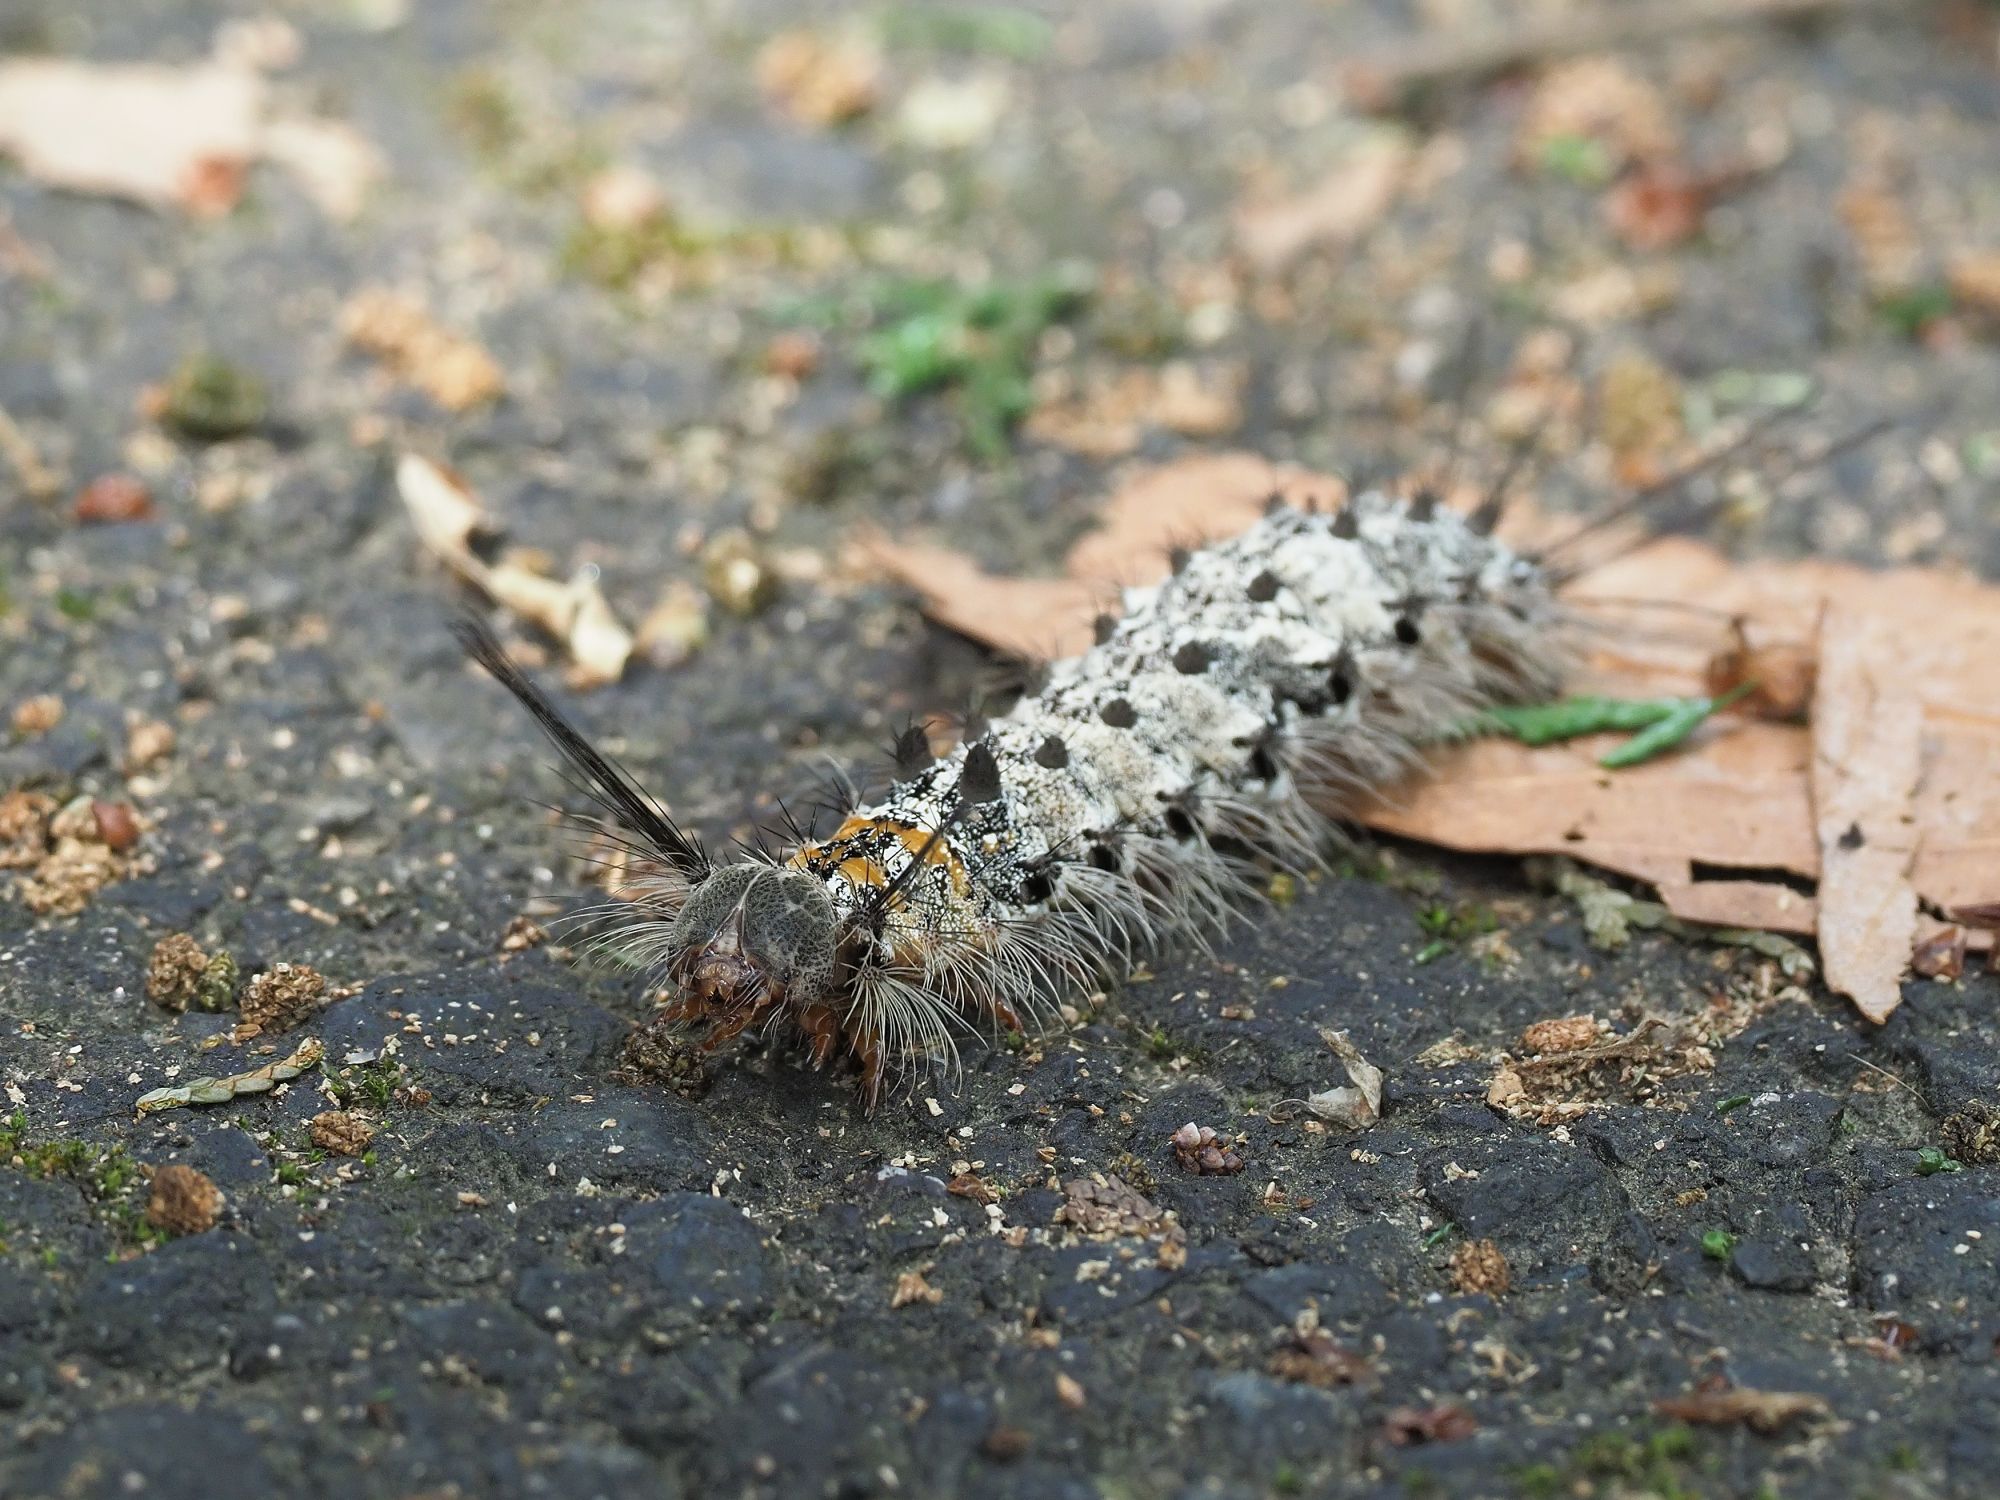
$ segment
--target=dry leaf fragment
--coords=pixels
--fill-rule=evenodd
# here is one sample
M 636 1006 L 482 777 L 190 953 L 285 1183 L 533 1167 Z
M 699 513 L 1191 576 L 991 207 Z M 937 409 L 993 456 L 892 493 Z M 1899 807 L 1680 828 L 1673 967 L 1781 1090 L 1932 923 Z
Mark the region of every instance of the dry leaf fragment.
M 66 711 L 63 698 L 54 694 L 38 694 L 22 700 L 14 707 L 11 717 L 11 727 L 14 734 L 23 738 L 33 738 L 47 733 L 59 725 Z
M 0 63 L 0 150 L 13 155 L 28 176 L 55 187 L 127 198 L 158 208 L 181 207 L 204 215 L 228 211 L 240 195 L 244 171 L 260 151 L 265 89 L 260 75 L 245 69 L 206 63 L 180 67 L 151 64 L 98 64 L 58 58 L 18 58 Z
M 1850 997 L 1872 1022 L 1883 1023 L 1901 1001 L 1900 980 L 1911 956 L 1916 934 L 1917 900 L 1909 879 L 1916 843 L 1912 805 L 1920 775 L 1923 705 L 1905 676 L 1906 664 L 1889 638 L 1865 616 L 1841 603 L 1829 608 L 1821 628 L 1819 681 L 1813 708 L 1814 754 L 1810 782 L 1821 856 L 1818 937 L 1828 986 Z
M 55 187 L 128 199 L 159 209 L 176 208 L 202 218 L 228 213 L 241 200 L 252 164 L 265 159 L 291 172 L 320 207 L 335 219 L 351 218 L 385 165 L 380 151 L 349 123 L 270 112 L 270 92 L 261 75 L 276 53 L 219 48 L 217 60 L 190 65 L 104 64 L 68 59 L 23 58 L 0 62 L 0 151 L 14 156 L 28 176 Z
M 1075 1379 L 1066 1373 L 1058 1372 L 1054 1381 L 1057 1395 L 1060 1402 L 1071 1411 L 1082 1411 L 1087 1403 L 1087 1396 L 1083 1386 Z
M 998 1195 L 993 1188 L 974 1172 L 963 1172 L 955 1175 L 946 1183 L 946 1190 L 951 1195 L 965 1198 L 982 1205 L 998 1202 Z
M 665 669 L 684 664 L 707 641 L 710 629 L 707 594 L 684 580 L 669 582 L 658 601 L 639 623 L 636 646 L 653 666 Z
M 467 558 L 477 564 L 470 551 L 473 537 L 492 530 L 485 511 L 469 484 L 453 470 L 412 453 L 400 457 L 396 473 L 398 490 L 421 541 L 433 554 L 458 569 Z
M 809 30 L 795 29 L 775 35 L 759 51 L 755 66 L 756 79 L 763 92 L 799 123 L 822 128 L 843 123 L 872 109 L 880 92 L 880 60 L 873 50 L 855 41 L 827 38 Z
M 632 635 L 616 617 L 599 584 L 599 571 L 593 564 L 579 569 L 566 584 L 546 576 L 518 553 L 489 565 L 472 548 L 474 537 L 493 533 L 486 511 L 465 481 L 445 467 L 414 454 L 406 454 L 397 462 L 397 486 L 421 541 L 457 575 L 512 611 L 562 640 L 574 664 L 572 686 L 585 688 L 619 680 L 636 644 Z
M 1679 154 L 1679 140 L 1671 108 L 1659 89 L 1614 58 L 1592 57 L 1561 63 L 1543 74 L 1529 103 L 1516 139 L 1516 159 L 1535 165 L 1546 160 L 1551 150 L 1570 142 L 1590 142 L 1602 155 L 1602 169 L 1607 177 L 1629 163 L 1668 160 Z
M 575 665 L 570 675 L 571 686 L 582 689 L 619 681 L 636 644 L 632 633 L 616 618 L 599 585 L 599 570 L 588 564 L 574 575 L 568 587 L 571 612 L 565 640 Z
M 461 412 L 498 398 L 505 391 L 505 376 L 491 354 L 481 344 L 442 327 L 417 301 L 380 287 L 364 289 L 349 300 L 341 313 L 341 331 L 349 343 L 381 360 L 396 377 L 424 392 L 448 411 Z
M 1346 1349 L 1323 1331 L 1315 1328 L 1294 1335 L 1270 1357 L 1269 1371 L 1273 1378 L 1328 1389 L 1366 1383 L 1373 1377 L 1373 1369 L 1365 1358 Z
M 1709 659 L 1704 672 L 1704 687 L 1709 696 L 1722 697 L 1750 684 L 1750 692 L 1737 703 L 1738 711 L 1781 722 L 1801 722 L 1807 717 L 1816 683 L 1818 661 L 1811 646 L 1781 641 L 1752 646 L 1747 631 L 1747 622 L 1740 616 L 1731 621 L 1732 641 Z
M 1660 1399 L 1653 1404 L 1656 1412 L 1673 1420 L 1702 1425 L 1743 1425 L 1762 1435 L 1773 1435 L 1803 1419 L 1827 1415 L 1831 1409 L 1825 1399 L 1814 1394 L 1766 1391 L 1740 1387 L 1725 1387 L 1710 1389 L 1699 1389 L 1684 1396 Z
M 1366 1060 L 1345 1032 L 1321 1028 L 1319 1036 L 1345 1068 L 1351 1085 L 1328 1089 L 1310 1096 L 1306 1106 L 1316 1118 L 1355 1129 L 1366 1128 L 1380 1118 L 1382 1088 L 1385 1076 L 1382 1070 Z
M 1707 213 L 1725 184 L 1721 177 L 1694 174 L 1678 161 L 1641 163 L 1617 181 L 1605 196 L 1603 208 L 1607 225 L 1622 243 L 1634 251 L 1653 252 L 1673 248 L 1697 236 L 1704 229 Z
M 902 1273 L 898 1279 L 890 1300 L 891 1309 L 903 1307 L 912 1303 L 935 1305 L 943 1300 L 943 1291 L 929 1284 L 921 1270 L 911 1270 Z
M 365 204 L 369 192 L 386 173 L 386 159 L 374 143 L 349 122 L 318 117 L 284 116 L 268 120 L 261 140 L 266 159 L 289 170 L 309 197 L 330 218 L 343 223 L 357 218 Z
M 1239 209 L 1234 226 L 1236 243 L 1247 261 L 1258 273 L 1276 276 L 1312 250 L 1341 250 L 1356 242 L 1386 214 L 1404 188 L 1414 156 L 1414 148 L 1402 134 L 1384 131 L 1362 140 L 1318 185 L 1287 201 Z

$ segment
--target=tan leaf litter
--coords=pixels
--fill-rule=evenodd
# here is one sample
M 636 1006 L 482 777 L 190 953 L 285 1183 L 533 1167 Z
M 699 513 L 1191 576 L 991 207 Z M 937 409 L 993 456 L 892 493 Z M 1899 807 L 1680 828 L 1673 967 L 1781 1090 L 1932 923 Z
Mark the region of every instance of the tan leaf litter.
M 479 343 L 442 326 L 416 301 L 378 286 L 357 292 L 341 311 L 341 329 L 348 342 L 377 358 L 398 379 L 425 393 L 448 411 L 462 412 L 497 399 L 505 390 L 505 376 L 495 358 Z
M 1425 772 L 1358 814 L 1379 831 L 1475 853 L 1563 855 L 1654 886 L 1674 918 L 1725 927 L 1817 934 L 1842 955 L 1834 984 L 1880 1015 L 1894 1002 L 1888 979 L 1939 926 L 1932 918 L 1855 925 L 1857 911 L 1897 912 L 1904 880 L 1925 913 L 2000 903 L 2000 652 L 2000 588 L 1936 569 L 1873 570 L 1825 560 L 1736 562 L 1694 539 L 1665 536 L 1586 576 L 1565 596 L 1595 623 L 1595 644 L 1575 689 L 1643 697 L 1702 694 L 1716 660 L 1733 646 L 1732 618 L 1757 642 L 1814 643 L 1819 669 L 1840 668 L 1813 696 L 1814 724 L 1771 722 L 1746 714 L 1723 714 L 1680 752 L 1615 774 L 1596 766 L 1607 740 L 1535 748 L 1491 739 L 1439 751 Z M 868 534 L 859 545 L 865 563 L 914 589 L 933 618 L 991 646 L 1029 659 L 1054 659 L 1089 647 L 1095 615 L 1117 602 L 1117 585 L 1151 583 L 1167 573 L 1167 549 L 1235 535 L 1255 520 L 1274 491 L 1293 502 L 1338 503 L 1340 482 L 1238 453 L 1193 458 L 1141 472 L 1106 501 L 1099 528 L 1075 544 L 1058 579 L 1012 579 L 989 574 L 953 550 Z M 1825 742 L 1874 714 L 1917 723 L 1918 776 L 1908 781 L 1908 738 L 1881 749 L 1901 771 L 1905 824 L 1889 811 L 1888 857 L 1848 862 L 1820 900 L 1767 872 L 1810 886 L 1822 880 L 1821 824 L 1814 798 L 1850 797 L 1857 769 Z M 1871 680 L 1846 665 L 1845 631 L 1866 627 L 1870 649 L 1899 664 L 1877 691 L 1902 693 L 1905 706 L 1847 701 Z M 1686 613 L 1625 607 L 1634 600 L 1697 605 L 1716 625 L 1691 627 Z M 1509 526 L 1549 531 L 1524 504 Z M 1816 742 L 1833 768 L 1814 779 Z M 1787 670 L 1810 682 L 1810 664 L 1794 660 Z M 1972 944 L 1990 950 L 1994 934 L 1979 930 Z
M 1741 1425 L 1763 1435 L 1777 1434 L 1798 1421 L 1830 1415 L 1828 1402 L 1817 1394 L 1758 1390 L 1744 1387 L 1717 1386 L 1699 1389 L 1682 1396 L 1656 1400 L 1653 1408 L 1661 1415 L 1677 1421 L 1703 1425 Z
M 308 193 L 333 217 L 350 218 L 384 167 L 380 152 L 350 124 L 280 112 L 252 59 L 209 60 L 186 65 L 91 62 L 65 58 L 25 57 L 0 61 L 0 152 L 12 156 L 28 176 L 51 187 L 128 199 L 151 207 L 208 216 L 229 212 L 239 201 L 252 165 L 268 159 L 293 173 Z
M 1236 214 L 1235 235 L 1238 248 L 1254 270 L 1267 275 L 1283 272 L 1312 250 L 1342 250 L 1356 242 L 1386 214 L 1401 193 L 1408 178 L 1415 153 L 1410 141 L 1400 133 L 1384 130 L 1362 139 L 1317 185 L 1288 200 L 1244 207 Z
M 1917 903 L 1910 877 L 1918 835 L 1912 810 L 1920 773 L 1923 709 L 1891 633 L 1868 615 L 1838 603 L 1825 614 L 1813 711 L 1814 743 L 1810 779 L 1821 865 L 1819 942 L 1827 983 L 1850 996 L 1872 1021 L 1884 1021 L 1900 1001 L 1900 979 L 1916 939 Z

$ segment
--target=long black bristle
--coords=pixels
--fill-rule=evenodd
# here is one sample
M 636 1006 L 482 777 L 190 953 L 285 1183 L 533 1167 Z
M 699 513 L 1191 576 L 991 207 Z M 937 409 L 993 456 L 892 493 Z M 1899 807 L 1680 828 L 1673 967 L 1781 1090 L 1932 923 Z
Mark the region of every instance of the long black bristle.
M 638 785 L 626 771 L 588 741 L 521 671 L 482 622 L 463 616 L 454 622 L 454 634 L 470 656 L 506 688 L 537 722 L 564 762 L 580 779 L 572 784 L 645 842 L 653 853 L 695 883 L 706 877 L 712 865 L 699 841 L 683 831 Z

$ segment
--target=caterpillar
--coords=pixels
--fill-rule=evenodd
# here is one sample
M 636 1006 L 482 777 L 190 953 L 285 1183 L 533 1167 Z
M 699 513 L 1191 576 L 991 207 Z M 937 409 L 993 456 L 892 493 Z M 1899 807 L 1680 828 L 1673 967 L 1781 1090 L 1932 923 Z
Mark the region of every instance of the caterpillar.
M 1375 488 L 1328 512 L 1272 500 L 1261 520 L 1236 538 L 1174 557 L 1170 577 L 1123 592 L 1121 612 L 1099 618 L 1093 647 L 1048 669 L 1044 683 L 977 736 L 935 760 L 920 727 L 896 741 L 899 780 L 878 800 L 851 807 L 831 836 L 721 864 L 560 714 L 476 621 L 459 626 L 465 647 L 540 722 L 571 777 L 652 871 L 622 909 L 616 940 L 669 990 L 666 1016 L 711 1052 L 749 1028 L 793 1030 L 816 1069 L 849 1058 L 871 1109 L 889 1078 L 955 1053 L 955 1037 L 980 1023 L 1010 1031 L 1046 1026 L 1062 998 L 1179 940 L 1205 938 L 1247 905 L 1271 870 L 1303 871 L 1318 860 L 1344 813 L 1413 765 L 1440 728 L 1482 708 L 1552 696 L 1571 656 L 1553 571 L 1492 537 L 1498 498 L 1464 516 L 1422 492 L 1409 499 Z

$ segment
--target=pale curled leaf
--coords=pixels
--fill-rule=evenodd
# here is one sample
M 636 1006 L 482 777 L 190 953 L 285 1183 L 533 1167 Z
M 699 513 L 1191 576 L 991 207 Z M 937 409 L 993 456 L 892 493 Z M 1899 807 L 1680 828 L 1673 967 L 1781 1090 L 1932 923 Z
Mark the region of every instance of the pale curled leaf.
M 633 652 L 636 640 L 614 612 L 599 583 L 599 570 L 592 564 L 578 569 L 566 583 L 548 576 L 517 554 L 488 565 L 471 547 L 474 537 L 494 531 L 491 520 L 472 488 L 452 471 L 414 453 L 401 456 L 396 471 L 397 487 L 420 540 L 430 552 L 461 578 L 519 617 L 534 624 L 561 641 L 575 666 L 570 678 L 574 687 L 586 688 L 618 681 Z
M 316 1040 L 307 1040 L 286 1058 L 243 1073 L 216 1078 L 200 1078 L 184 1084 L 149 1091 L 135 1102 L 135 1110 L 144 1114 L 182 1106 L 221 1103 L 243 1095 L 267 1092 L 317 1066 L 324 1052 L 323 1044 Z
M 1382 1089 L 1385 1077 L 1382 1070 L 1366 1060 L 1345 1032 L 1322 1028 L 1319 1033 L 1322 1040 L 1342 1064 L 1350 1081 L 1350 1086 L 1335 1087 L 1312 1095 L 1306 1101 L 1310 1113 L 1324 1121 L 1357 1129 L 1368 1127 L 1380 1118 Z

